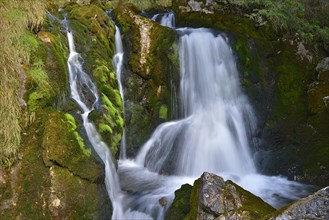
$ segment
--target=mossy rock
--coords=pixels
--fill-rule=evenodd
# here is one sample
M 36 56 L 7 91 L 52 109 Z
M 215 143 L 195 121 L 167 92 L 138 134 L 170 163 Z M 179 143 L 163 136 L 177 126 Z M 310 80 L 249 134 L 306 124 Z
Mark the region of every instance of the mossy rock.
M 98 200 L 99 202 L 98 186 L 76 176 L 69 171 L 65 168 L 59 167 L 55 165 L 50 168 L 50 173 L 53 191 L 49 198 L 49 209 L 53 218 L 66 219 L 96 219 L 98 216 L 99 207 Z
M 118 155 L 119 148 L 124 125 L 123 116 L 123 106 L 120 94 L 118 88 L 117 80 L 111 58 L 114 56 L 114 25 L 102 7 L 96 2 L 89 5 L 81 6 L 76 4 L 68 5 L 65 9 L 68 13 L 70 29 L 72 29 L 77 51 L 81 54 L 85 62 L 83 66 L 84 70 L 89 74 L 99 90 L 100 100 L 100 108 L 96 106 L 96 110 L 91 114 L 90 118 L 95 124 L 104 141 L 107 143 L 113 155 Z
M 233 216 L 243 219 L 258 219 L 275 211 L 276 210 L 258 197 L 247 191 L 231 181 L 225 181 L 220 177 L 213 174 L 205 173 L 195 181 L 193 187 L 189 185 L 183 185 L 180 189 L 175 192 L 175 198 L 172 205 L 168 210 L 165 219 L 183 219 L 187 220 L 198 219 L 206 219 L 229 218 Z
M 125 91 L 126 107 L 125 105 L 126 117 L 126 128 L 128 152 L 129 156 L 134 156 L 140 146 L 145 142 L 156 126 L 165 121 L 170 119 L 172 115 L 172 108 L 171 93 L 172 87 L 178 87 L 179 79 L 179 75 L 178 52 L 176 43 L 177 37 L 176 32 L 170 28 L 164 27 L 153 21 L 140 15 L 140 11 L 134 6 L 130 4 L 119 3 L 113 12 L 113 16 L 121 30 L 125 47 L 125 54 L 128 59 L 127 67 L 123 77 Z
M 91 149 L 86 148 L 83 140 L 77 130 L 77 126 L 75 120 L 72 116 L 68 114 L 64 114 L 60 112 L 52 112 L 49 116 L 46 122 L 45 129 L 43 137 L 42 146 L 47 152 L 44 158 L 47 164 L 47 160 L 54 163 L 66 168 L 75 175 L 88 180 L 94 182 L 99 179 L 103 172 L 101 165 L 97 163 L 95 159 L 92 158 L 91 153 Z

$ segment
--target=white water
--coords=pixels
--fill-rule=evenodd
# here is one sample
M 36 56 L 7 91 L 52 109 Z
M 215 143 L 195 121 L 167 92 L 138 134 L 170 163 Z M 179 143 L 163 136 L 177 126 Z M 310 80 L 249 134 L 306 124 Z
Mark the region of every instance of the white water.
M 171 27 L 169 28 L 174 28 L 175 26 L 175 17 L 173 12 L 166 12 L 168 13 L 156 14 L 150 19 L 157 22 L 164 26 Z
M 120 94 L 122 99 L 123 111 L 124 112 L 125 112 L 124 109 L 124 93 L 122 84 L 121 77 L 123 62 L 123 58 L 124 54 L 121 37 L 120 29 L 115 25 L 115 46 L 116 52 L 113 58 L 113 63 L 115 68 L 115 72 L 117 77 L 119 88 Z M 124 129 L 122 136 L 120 151 L 120 159 L 126 159 L 126 133 Z
M 139 164 L 144 165 L 149 169 L 156 172 L 161 172 L 169 158 L 170 153 L 173 149 L 178 155 L 174 172 L 175 174 L 187 176 L 199 176 L 205 171 L 216 173 L 233 173 L 238 175 L 253 174 L 256 170 L 250 153 L 246 127 L 254 129 L 255 125 L 252 110 L 246 98 L 241 92 L 239 87 L 237 70 L 235 64 L 233 54 L 226 42 L 221 36 L 214 36 L 208 29 L 179 29 L 183 34 L 180 38 L 180 64 L 181 72 L 180 97 L 183 120 L 170 122 L 160 125 L 142 149 L 136 160 Z

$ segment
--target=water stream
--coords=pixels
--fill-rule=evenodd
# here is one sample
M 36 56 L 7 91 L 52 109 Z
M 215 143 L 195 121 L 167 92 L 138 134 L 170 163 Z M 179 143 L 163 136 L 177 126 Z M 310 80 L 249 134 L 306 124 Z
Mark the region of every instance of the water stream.
M 115 24 L 115 46 L 116 52 L 112 60 L 115 68 L 115 72 L 117 77 L 120 94 L 122 99 L 123 111 L 123 113 L 125 108 L 124 105 L 124 92 L 121 79 L 122 69 L 123 63 L 123 59 L 124 53 L 122 43 L 120 30 Z M 120 149 L 120 159 L 126 159 L 126 135 L 125 128 L 122 135 L 122 137 Z
M 159 23 L 164 26 L 171 27 L 169 28 L 174 28 L 175 26 L 175 17 L 173 12 L 171 11 L 170 11 L 166 13 L 154 14 L 156 15 L 152 16 L 151 20 L 153 20 Z

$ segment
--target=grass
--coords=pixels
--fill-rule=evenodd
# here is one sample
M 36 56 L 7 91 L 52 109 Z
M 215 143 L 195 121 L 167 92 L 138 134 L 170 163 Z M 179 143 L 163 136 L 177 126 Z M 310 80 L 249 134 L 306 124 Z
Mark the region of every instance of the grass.
M 21 141 L 21 131 L 22 113 L 21 109 L 24 104 L 21 95 L 21 88 L 23 87 L 24 67 L 28 66 L 34 46 L 34 37 L 29 33 L 32 31 L 37 31 L 43 23 L 44 19 L 45 5 L 43 1 L 33 0 L 0 0 L 0 12 L 1 16 L 0 23 L 0 39 L 1 43 L 0 52 L 0 112 L 0 167 L 8 167 L 15 161 Z

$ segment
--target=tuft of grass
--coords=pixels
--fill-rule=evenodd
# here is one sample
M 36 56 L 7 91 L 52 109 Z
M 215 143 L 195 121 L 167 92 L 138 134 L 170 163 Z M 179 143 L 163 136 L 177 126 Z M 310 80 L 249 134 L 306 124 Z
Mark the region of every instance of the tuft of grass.
M 0 23 L 0 40 L 1 44 L 0 51 L 0 135 L 0 167 L 8 167 L 15 161 L 21 141 L 21 123 L 22 113 L 21 109 L 25 104 L 22 100 L 22 89 L 24 80 L 24 67 L 28 66 L 35 43 L 35 37 L 29 33 L 32 31 L 37 32 L 43 24 L 45 13 L 45 5 L 44 1 L 32 0 L 2 0 L 0 3 L 0 12 L 1 16 Z

